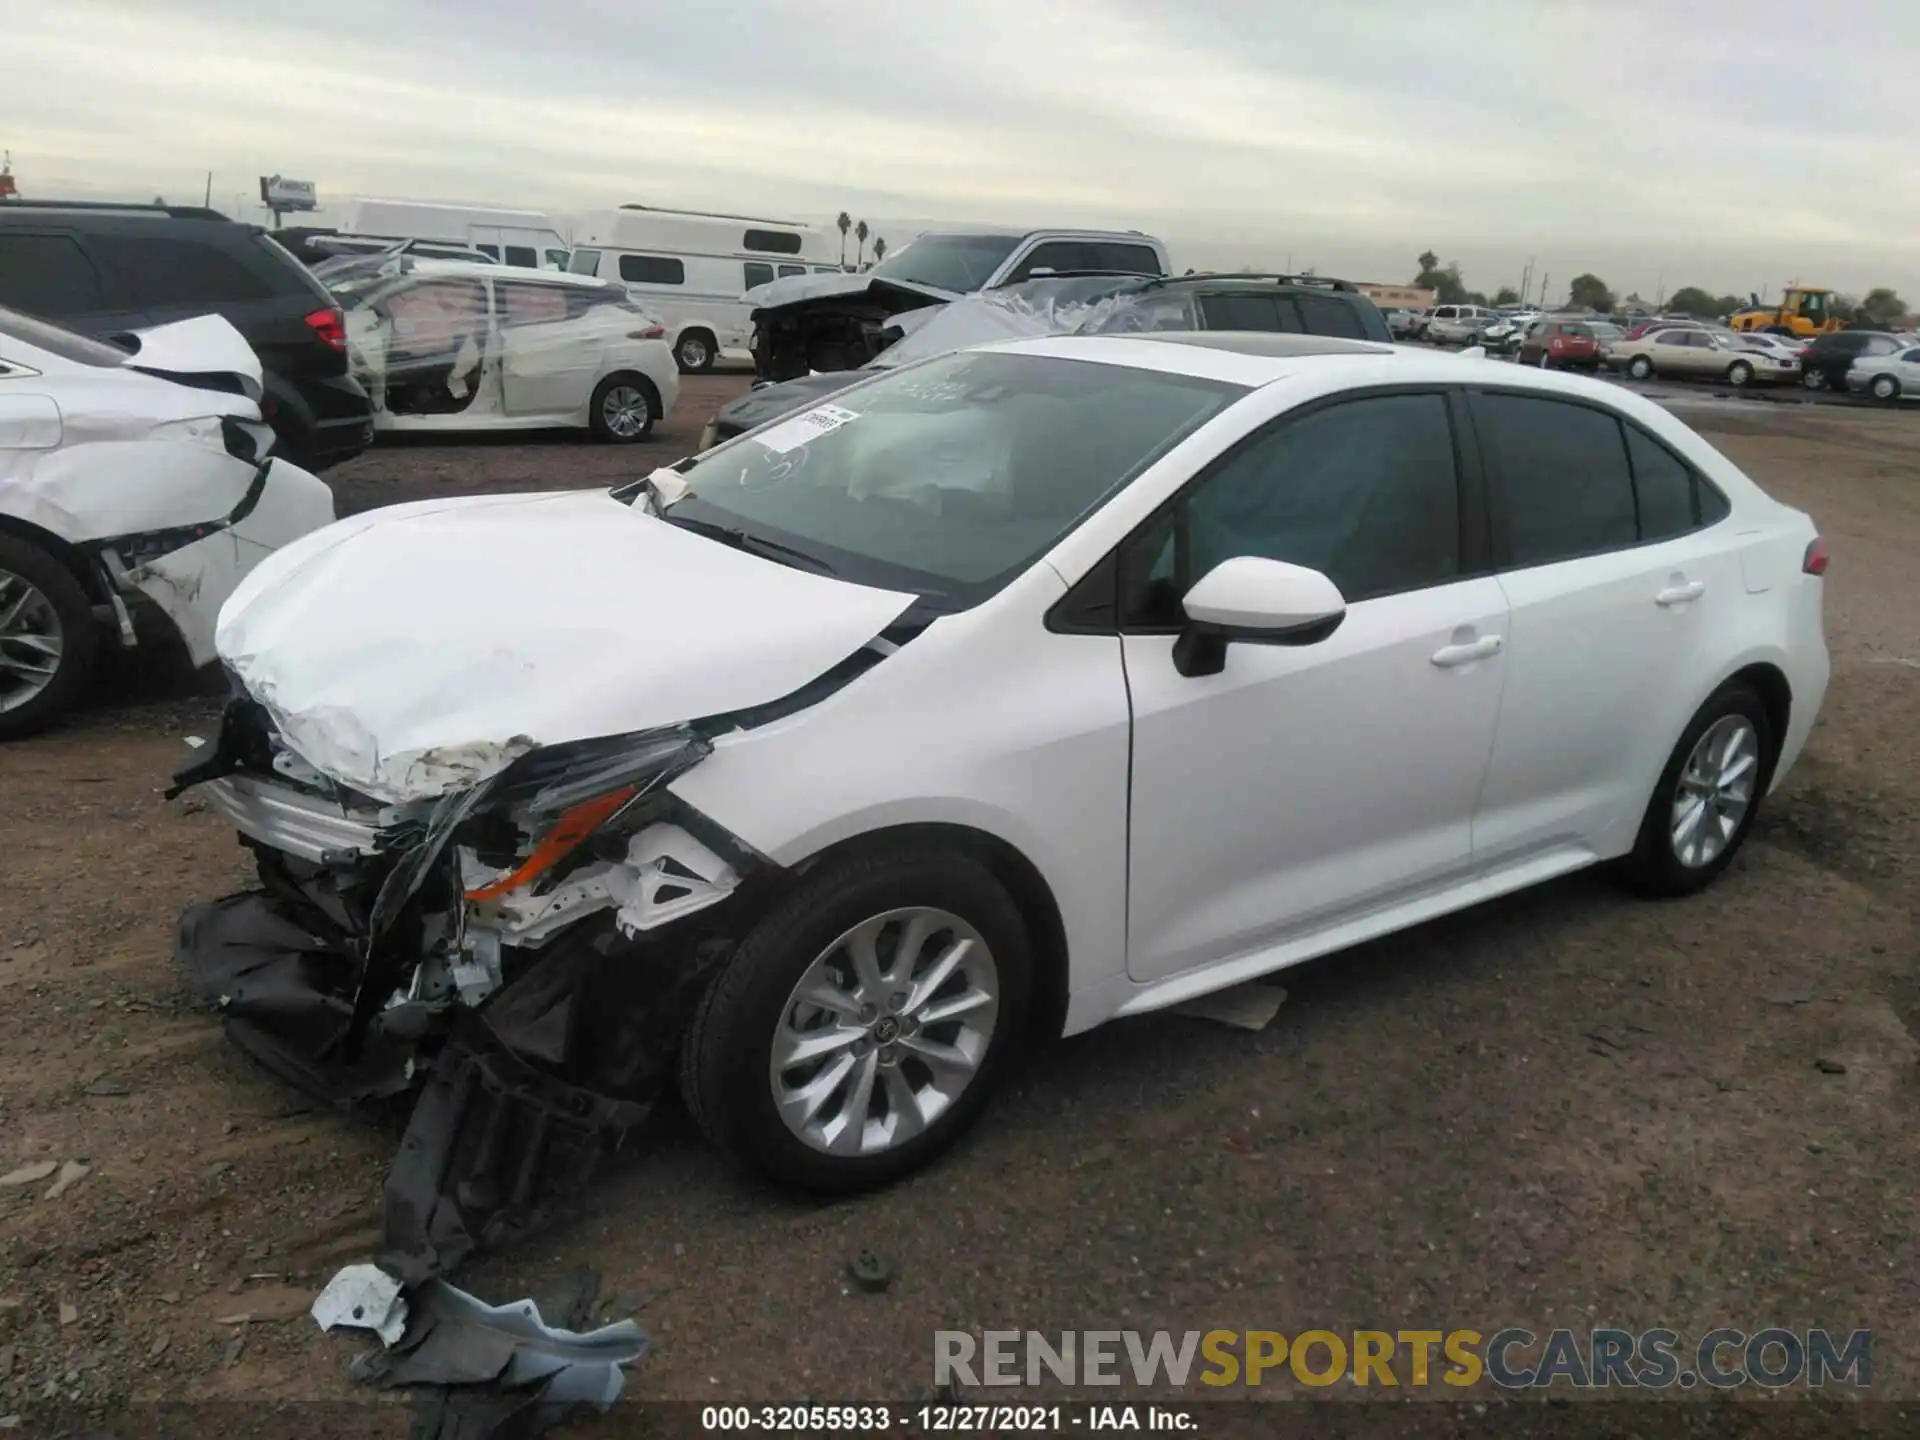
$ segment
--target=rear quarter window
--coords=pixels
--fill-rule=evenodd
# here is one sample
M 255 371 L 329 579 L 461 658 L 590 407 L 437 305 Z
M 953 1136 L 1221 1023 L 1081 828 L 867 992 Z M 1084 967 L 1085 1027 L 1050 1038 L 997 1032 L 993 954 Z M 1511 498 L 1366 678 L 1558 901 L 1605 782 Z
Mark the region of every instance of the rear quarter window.
M 1342 296 L 1302 293 L 1295 297 L 1304 331 L 1310 334 L 1340 338 L 1363 339 L 1376 338 L 1363 324 L 1357 307 Z

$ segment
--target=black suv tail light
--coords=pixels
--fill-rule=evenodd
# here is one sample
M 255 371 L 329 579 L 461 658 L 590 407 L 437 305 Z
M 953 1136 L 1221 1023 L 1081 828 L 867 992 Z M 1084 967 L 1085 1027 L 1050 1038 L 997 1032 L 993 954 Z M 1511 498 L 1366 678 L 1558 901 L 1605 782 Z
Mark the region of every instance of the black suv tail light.
M 314 333 L 317 338 L 334 350 L 344 353 L 346 349 L 346 335 L 343 313 L 338 308 L 326 307 L 312 312 L 303 317 L 305 323 Z

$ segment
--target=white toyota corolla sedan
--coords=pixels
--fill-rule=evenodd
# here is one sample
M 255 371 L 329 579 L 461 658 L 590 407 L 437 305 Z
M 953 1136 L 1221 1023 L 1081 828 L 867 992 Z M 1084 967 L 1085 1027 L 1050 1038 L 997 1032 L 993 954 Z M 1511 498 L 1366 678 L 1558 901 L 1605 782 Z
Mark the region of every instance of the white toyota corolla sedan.
M 827 1191 L 882 1182 L 924 1162 L 973 1120 L 1023 1039 L 1162 1008 L 1600 861 L 1655 896 L 1694 892 L 1726 868 L 1811 730 L 1829 678 L 1821 611 L 1826 552 L 1808 516 L 1775 502 L 1676 416 L 1621 388 L 1492 362 L 1313 337 L 1217 334 L 1043 339 L 948 354 L 886 373 L 616 492 L 442 500 L 358 516 L 283 549 L 258 568 L 222 614 L 219 649 L 239 684 L 220 737 L 186 768 L 258 853 L 264 886 L 187 912 L 179 954 L 245 1044 L 337 1098 L 405 1088 L 423 1051 L 443 1076 L 489 1045 L 525 1060 L 518 1084 L 625 1102 L 644 1099 L 673 1060 L 695 1115 L 721 1145 L 779 1180 Z

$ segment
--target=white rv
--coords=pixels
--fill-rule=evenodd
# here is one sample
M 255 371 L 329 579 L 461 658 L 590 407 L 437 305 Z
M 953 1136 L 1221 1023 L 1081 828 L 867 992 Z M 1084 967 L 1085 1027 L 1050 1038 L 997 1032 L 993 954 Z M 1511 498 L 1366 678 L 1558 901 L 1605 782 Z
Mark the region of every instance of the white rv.
M 567 270 L 571 246 L 559 222 L 545 212 L 398 200 L 365 199 L 349 202 L 338 228 L 343 235 L 398 241 L 413 240 L 456 244 L 477 250 L 495 261 L 520 267 Z
M 781 277 L 841 268 L 824 229 L 803 223 L 738 216 L 675 211 L 632 205 L 582 214 L 575 219 L 572 271 L 620 281 L 665 322 L 676 358 L 684 371 L 706 371 L 725 352 L 746 353 L 751 335 L 751 308 L 741 297 L 748 290 Z

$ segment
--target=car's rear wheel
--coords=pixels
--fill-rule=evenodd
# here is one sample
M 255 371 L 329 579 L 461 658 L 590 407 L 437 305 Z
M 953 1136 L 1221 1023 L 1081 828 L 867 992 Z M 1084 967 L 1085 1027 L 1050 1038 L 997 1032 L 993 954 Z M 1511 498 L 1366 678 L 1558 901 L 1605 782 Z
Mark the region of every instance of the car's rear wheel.
M 1777 741 L 1760 695 L 1743 681 L 1732 681 L 1714 693 L 1694 716 L 1673 751 L 1650 800 L 1633 851 L 1619 863 L 1619 872 L 1636 889 L 1655 896 L 1682 896 L 1704 888 L 1730 864 L 1749 833 L 1773 771 Z
M 1726 375 L 1727 383 L 1736 388 L 1744 388 L 1750 385 L 1754 377 L 1754 367 L 1747 361 L 1735 361 L 1728 368 Z
M 56 557 L 24 539 L 0 534 L 0 739 L 18 738 L 45 728 L 67 710 L 84 688 L 97 647 L 97 631 L 88 597 L 77 579 Z
M 1649 357 L 1642 355 L 1633 357 L 1628 366 L 1628 373 L 1630 377 L 1636 380 L 1644 381 L 1650 378 L 1653 372 L 1653 365 Z
M 717 357 L 717 344 L 713 335 L 704 330 L 694 329 L 686 332 L 679 338 L 675 350 L 676 363 L 683 372 L 694 373 L 705 373 L 711 370 Z
M 634 443 L 647 438 L 661 409 L 660 397 L 652 382 L 642 375 L 624 372 L 604 378 L 594 391 L 590 404 L 590 424 L 595 437 L 606 443 Z
M 1828 387 L 1828 378 L 1824 371 L 1816 369 L 1805 369 L 1802 375 L 1802 386 L 1810 391 L 1825 391 Z
M 1869 386 L 1870 392 L 1874 398 L 1884 401 L 1891 401 L 1897 399 L 1901 392 L 1900 380 L 1891 375 L 1881 375 L 1874 378 Z
M 917 847 L 847 856 L 812 873 L 755 925 L 705 992 L 683 1046 L 680 1086 L 701 1129 L 729 1156 L 777 1182 L 817 1192 L 842 1193 L 884 1184 L 924 1164 L 956 1139 L 978 1115 L 1016 1052 L 1027 1018 L 1031 981 L 1028 934 L 1012 899 L 984 865 L 958 849 Z

